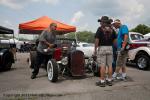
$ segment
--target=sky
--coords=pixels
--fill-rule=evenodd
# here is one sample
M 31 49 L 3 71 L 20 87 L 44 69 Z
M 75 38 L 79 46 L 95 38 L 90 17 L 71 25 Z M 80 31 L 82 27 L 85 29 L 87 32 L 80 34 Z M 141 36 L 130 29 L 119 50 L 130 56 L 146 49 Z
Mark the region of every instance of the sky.
M 77 31 L 83 31 L 85 30 L 95 32 L 99 26 L 99 24 L 97 21 L 100 17 L 106 15 L 113 19 L 119 19 L 121 20 L 123 24 L 125 24 L 131 29 L 135 27 L 139 24 L 144 24 L 150 26 L 150 14 L 149 16 L 150 5 L 149 7 L 150 1 L 148 0 L 0 0 L 0 25 L 3 26 L 13 29 L 14 29 L 16 37 L 21 35 L 18 35 L 18 27 L 19 23 L 22 23 L 36 19 L 43 16 L 47 16 L 51 18 L 67 24 L 73 25 L 77 27 Z

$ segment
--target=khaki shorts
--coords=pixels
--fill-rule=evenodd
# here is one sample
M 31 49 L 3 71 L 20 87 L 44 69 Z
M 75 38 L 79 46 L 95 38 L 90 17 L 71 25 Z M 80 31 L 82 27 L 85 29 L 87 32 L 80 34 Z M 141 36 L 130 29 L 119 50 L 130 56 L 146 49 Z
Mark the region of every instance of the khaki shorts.
M 120 54 L 120 51 L 116 52 L 118 53 L 117 57 L 116 66 L 118 67 L 122 67 L 126 66 L 126 61 L 128 56 L 128 52 L 126 51 L 125 50 L 123 54 Z
M 108 67 L 112 66 L 112 53 L 113 55 L 112 50 L 112 46 L 101 46 L 98 48 L 97 57 L 97 62 L 99 66 L 105 66 L 103 67 L 110 66 Z

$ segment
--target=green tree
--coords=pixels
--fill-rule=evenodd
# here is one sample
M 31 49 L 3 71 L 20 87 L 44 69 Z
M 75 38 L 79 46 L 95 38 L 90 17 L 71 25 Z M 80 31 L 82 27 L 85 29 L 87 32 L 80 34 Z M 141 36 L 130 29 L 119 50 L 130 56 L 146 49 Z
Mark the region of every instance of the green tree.
M 66 34 L 66 37 L 73 39 L 75 39 L 75 35 L 76 33 L 75 32 L 71 32 L 71 33 Z
M 89 31 L 78 31 L 80 32 L 72 33 L 67 34 L 67 37 L 70 38 L 74 38 L 74 39 L 77 38 L 78 41 L 84 42 L 93 43 L 94 41 L 94 33 L 93 33 Z M 76 37 L 75 37 L 75 36 L 76 36 Z
M 140 24 L 138 25 L 134 28 L 130 30 L 133 32 L 138 32 L 144 35 L 145 34 L 149 33 L 150 31 L 150 27 L 147 26 L 143 24 Z

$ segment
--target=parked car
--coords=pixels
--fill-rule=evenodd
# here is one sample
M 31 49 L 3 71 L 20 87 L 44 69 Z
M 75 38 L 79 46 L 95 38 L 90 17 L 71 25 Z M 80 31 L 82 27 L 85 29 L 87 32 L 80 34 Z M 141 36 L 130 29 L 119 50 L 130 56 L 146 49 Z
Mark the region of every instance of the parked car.
M 145 40 L 144 37 L 142 34 L 134 32 L 129 32 L 129 53 L 128 51 L 129 57 L 127 61 L 130 62 L 132 62 L 136 64 L 136 65 L 139 69 L 146 70 L 150 69 L 150 40 L 149 42 L 146 38 Z
M 12 63 L 16 62 L 14 60 L 13 48 L 16 46 L 15 43 L 11 43 L 7 41 L 10 41 L 8 39 L 0 38 L 0 69 L 2 69 L 6 70 L 11 69 Z M 0 26 L 0 34 L 13 34 L 13 30 Z
M 145 39 L 149 39 L 150 41 L 150 33 L 148 33 L 144 35 L 144 37 Z
M 94 50 L 94 44 L 92 44 L 84 42 L 80 42 L 79 44 L 78 42 L 76 49 L 78 50 L 82 50 L 80 51 L 84 52 L 85 58 L 87 58 L 92 57 Z

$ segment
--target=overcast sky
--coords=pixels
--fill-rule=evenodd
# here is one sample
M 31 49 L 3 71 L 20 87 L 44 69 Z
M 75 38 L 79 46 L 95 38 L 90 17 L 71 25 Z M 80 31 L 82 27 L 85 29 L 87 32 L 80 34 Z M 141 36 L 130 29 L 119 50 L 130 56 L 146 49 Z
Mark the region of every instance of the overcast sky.
M 107 15 L 114 19 L 119 18 L 124 24 L 128 25 L 129 29 L 133 28 L 137 25 L 139 24 L 143 24 L 150 25 L 150 14 L 149 16 L 150 5 L 149 7 L 150 1 L 148 0 L 0 0 L 0 25 L 10 28 L 14 29 L 16 34 L 18 31 L 18 24 L 38 18 L 42 16 L 47 16 L 53 19 L 69 24 L 74 25 L 77 27 L 77 31 L 81 31 L 86 30 L 94 32 L 96 31 L 99 24 L 97 21 L 97 19 L 104 15 Z

